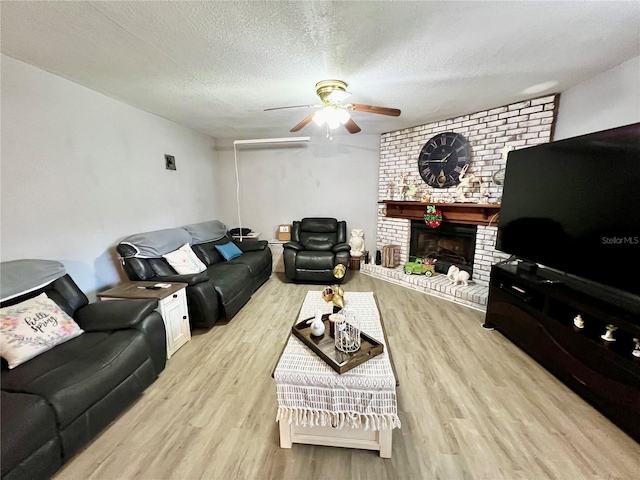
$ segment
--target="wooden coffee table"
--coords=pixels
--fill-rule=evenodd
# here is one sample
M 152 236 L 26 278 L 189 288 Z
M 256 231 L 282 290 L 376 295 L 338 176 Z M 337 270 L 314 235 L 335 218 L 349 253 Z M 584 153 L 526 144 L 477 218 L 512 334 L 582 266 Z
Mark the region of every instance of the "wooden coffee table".
M 296 337 L 291 334 L 273 372 L 278 398 L 278 416 L 281 448 L 292 448 L 292 443 L 298 443 L 377 450 L 382 458 L 390 458 L 392 449 L 392 430 L 401 426 L 397 413 L 396 388 L 397 382 L 376 300 L 372 292 L 346 292 L 344 305 L 354 311 L 362 330 L 385 344 L 385 352 L 340 375 Z M 314 315 L 319 308 L 324 313 L 330 313 L 333 304 L 324 302 L 319 291 L 309 291 L 295 323 Z

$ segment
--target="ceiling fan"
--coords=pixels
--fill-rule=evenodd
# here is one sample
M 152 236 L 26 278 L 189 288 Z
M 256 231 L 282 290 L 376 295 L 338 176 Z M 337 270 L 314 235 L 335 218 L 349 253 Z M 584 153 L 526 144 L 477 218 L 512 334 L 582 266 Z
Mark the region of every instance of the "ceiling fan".
M 313 120 L 317 125 L 321 126 L 326 124 L 329 136 L 329 131 L 343 125 L 349 133 L 354 134 L 360 132 L 361 128 L 357 125 L 351 117 L 350 111 L 357 111 L 398 117 L 401 112 L 399 109 L 352 103 L 342 105 L 341 102 L 351 95 L 346 89 L 347 85 L 344 81 L 338 80 L 322 80 L 315 85 L 316 93 L 319 97 L 322 103 L 315 105 L 300 105 L 270 108 L 264 110 L 267 111 L 292 108 L 321 108 L 321 109 L 309 115 L 290 130 L 290 132 L 296 132 L 302 129 Z

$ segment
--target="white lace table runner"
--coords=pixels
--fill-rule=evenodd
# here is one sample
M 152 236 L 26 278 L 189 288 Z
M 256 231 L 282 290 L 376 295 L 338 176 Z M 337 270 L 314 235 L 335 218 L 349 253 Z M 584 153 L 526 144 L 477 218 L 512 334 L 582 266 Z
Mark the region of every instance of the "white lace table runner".
M 277 421 L 285 421 L 304 426 L 325 426 L 362 428 L 374 430 L 400 428 L 400 421 L 397 414 L 396 381 L 389 359 L 386 345 L 383 353 L 342 374 L 336 372 L 300 340 L 292 334 L 274 372 L 278 401 Z M 346 292 L 345 297 L 345 306 L 353 310 L 360 323 L 361 330 L 381 342 L 385 342 L 378 309 L 372 292 Z M 320 291 L 308 291 L 297 321 L 314 316 L 318 308 L 324 313 L 331 313 L 333 304 L 323 301 Z

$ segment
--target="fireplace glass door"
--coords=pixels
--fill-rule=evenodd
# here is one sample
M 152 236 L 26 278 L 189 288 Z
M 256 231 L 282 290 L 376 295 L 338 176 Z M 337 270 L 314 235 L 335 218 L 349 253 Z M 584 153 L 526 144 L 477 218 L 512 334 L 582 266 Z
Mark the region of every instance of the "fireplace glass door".
M 440 273 L 446 273 L 451 265 L 455 265 L 461 269 L 467 271 L 472 278 L 473 271 L 473 261 L 475 249 L 477 226 L 472 225 L 449 223 L 444 222 L 436 228 L 431 228 L 421 221 L 413 220 L 411 226 L 410 257 L 432 258 L 436 259 L 435 270 Z

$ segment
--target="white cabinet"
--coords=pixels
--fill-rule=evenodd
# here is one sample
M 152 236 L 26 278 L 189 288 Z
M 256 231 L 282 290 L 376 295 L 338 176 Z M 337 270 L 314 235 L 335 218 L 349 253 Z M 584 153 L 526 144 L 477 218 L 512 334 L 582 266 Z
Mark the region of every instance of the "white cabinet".
M 191 337 L 186 298 L 186 291 L 184 288 L 159 301 L 159 309 L 165 324 L 167 344 L 167 358 L 170 358 L 178 349 L 189 341 Z
M 166 335 L 167 358 L 171 357 L 176 351 L 191 339 L 190 326 L 186 295 L 186 283 L 163 284 L 167 288 L 155 288 L 156 282 L 125 282 L 96 295 L 103 300 L 124 299 L 154 299 L 158 301 L 158 310 L 164 320 Z

